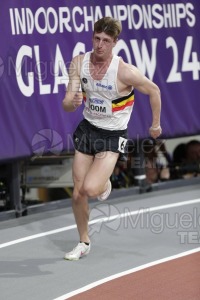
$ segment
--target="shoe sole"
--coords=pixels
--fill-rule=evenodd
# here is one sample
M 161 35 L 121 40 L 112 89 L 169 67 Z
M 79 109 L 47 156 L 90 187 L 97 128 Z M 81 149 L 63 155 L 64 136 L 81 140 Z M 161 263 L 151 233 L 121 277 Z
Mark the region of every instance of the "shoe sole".
M 74 261 L 76 261 L 89 254 L 90 250 L 88 251 L 87 251 L 78 258 L 68 258 L 64 257 L 65 260 Z
M 107 200 L 112 190 L 112 185 L 110 179 L 109 181 L 109 189 L 105 199 L 101 199 L 101 196 L 97 197 L 98 200 L 102 202 Z

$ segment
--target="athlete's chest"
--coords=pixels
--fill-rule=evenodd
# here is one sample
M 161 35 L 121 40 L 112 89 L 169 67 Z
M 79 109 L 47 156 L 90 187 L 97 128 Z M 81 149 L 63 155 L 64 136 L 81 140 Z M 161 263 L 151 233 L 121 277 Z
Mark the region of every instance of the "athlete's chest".
M 91 75 L 92 79 L 100 81 L 104 79 L 104 78 L 108 76 L 109 67 L 109 63 L 107 62 L 102 62 L 101 64 L 101 62 L 97 64 L 94 64 L 90 62 L 89 67 L 90 77 Z

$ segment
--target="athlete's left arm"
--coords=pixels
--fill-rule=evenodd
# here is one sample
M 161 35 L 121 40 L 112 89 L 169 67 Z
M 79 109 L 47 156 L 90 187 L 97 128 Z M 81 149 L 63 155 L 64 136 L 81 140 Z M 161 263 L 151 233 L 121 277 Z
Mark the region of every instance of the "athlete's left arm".
M 140 92 L 149 96 L 150 103 L 152 112 L 152 125 L 150 129 L 150 133 L 153 138 L 156 138 L 161 134 L 162 130 L 160 126 L 161 103 L 161 96 L 159 87 L 145 76 L 134 66 L 127 64 L 123 64 L 125 65 L 121 68 L 125 70 L 120 70 L 120 73 L 124 75 L 122 77 L 121 75 L 121 80 L 125 82 L 123 83 L 129 86 L 132 86 Z

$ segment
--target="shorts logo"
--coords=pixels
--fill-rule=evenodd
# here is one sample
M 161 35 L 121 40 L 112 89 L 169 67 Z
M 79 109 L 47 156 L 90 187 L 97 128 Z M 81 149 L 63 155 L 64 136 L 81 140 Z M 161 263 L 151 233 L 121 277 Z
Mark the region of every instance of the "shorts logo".
M 82 78 L 82 82 L 85 84 L 88 82 L 86 78 Z
M 75 139 L 75 143 L 78 143 L 79 142 L 79 138 L 77 136 Z
M 122 137 L 119 137 L 118 150 L 119 152 L 124 153 L 125 153 L 125 147 L 127 143 L 127 139 Z

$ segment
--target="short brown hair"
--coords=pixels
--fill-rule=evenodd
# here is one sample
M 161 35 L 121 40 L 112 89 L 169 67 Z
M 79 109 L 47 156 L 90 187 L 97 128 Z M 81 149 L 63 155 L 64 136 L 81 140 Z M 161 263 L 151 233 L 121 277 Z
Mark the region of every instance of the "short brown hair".
M 95 22 L 94 27 L 94 33 L 99 33 L 103 32 L 110 36 L 116 40 L 121 32 L 122 31 L 122 27 L 120 22 L 117 20 L 113 18 L 109 17 L 104 17 Z

